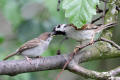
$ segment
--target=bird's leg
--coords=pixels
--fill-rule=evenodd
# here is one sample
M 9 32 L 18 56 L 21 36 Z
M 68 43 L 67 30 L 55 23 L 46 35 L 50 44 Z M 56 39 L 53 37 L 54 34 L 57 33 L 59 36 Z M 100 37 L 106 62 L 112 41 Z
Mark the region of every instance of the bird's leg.
M 76 54 L 80 47 L 80 45 L 83 45 L 82 41 L 76 41 L 79 42 L 79 45 L 76 46 L 73 51 L 74 51 L 74 54 Z
M 92 37 L 90 41 L 90 44 L 93 44 L 94 42 L 95 33 L 91 35 L 93 36 Z
M 75 55 L 78 51 L 81 45 L 83 45 L 82 42 L 78 41 L 79 42 L 81 43 L 75 47 L 74 49 L 74 53 Z
M 74 53 L 75 55 L 78 51 L 80 47 L 81 46 L 76 46 L 74 49 Z
M 32 59 L 26 56 L 25 55 L 25 59 L 30 63 L 31 63 Z

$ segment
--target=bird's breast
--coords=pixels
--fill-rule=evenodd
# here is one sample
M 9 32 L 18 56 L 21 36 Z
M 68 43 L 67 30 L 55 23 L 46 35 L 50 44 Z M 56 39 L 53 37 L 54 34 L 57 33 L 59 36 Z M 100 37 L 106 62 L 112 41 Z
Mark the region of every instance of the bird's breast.
M 48 48 L 48 44 L 44 43 L 43 43 L 41 44 L 40 44 L 36 47 L 29 49 L 26 50 L 22 52 L 22 55 L 25 56 L 32 57 L 36 57 L 42 55 L 47 48 Z
M 82 30 L 80 31 L 75 31 L 68 33 L 67 32 L 68 37 L 72 37 L 71 38 L 76 40 L 79 41 L 89 40 L 92 39 L 94 32 L 94 30 Z

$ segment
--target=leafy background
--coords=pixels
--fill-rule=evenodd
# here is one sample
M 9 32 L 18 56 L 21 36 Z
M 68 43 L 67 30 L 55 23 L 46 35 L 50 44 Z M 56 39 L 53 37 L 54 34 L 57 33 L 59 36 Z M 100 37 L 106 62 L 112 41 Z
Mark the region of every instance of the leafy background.
M 69 20 L 72 24 L 73 22 L 75 26 L 76 25 L 79 29 L 80 28 L 85 24 L 88 22 L 90 22 L 92 20 L 92 16 L 95 15 L 96 15 L 96 5 L 100 4 L 99 3 L 99 0 L 63 0 L 63 4 L 62 7 L 65 11 L 65 17 L 69 18 Z
M 76 26 L 80 28 L 82 25 L 87 23 L 91 21 L 92 18 L 96 18 L 96 16 L 98 17 L 99 15 L 96 15 L 95 6 L 96 4 L 100 4 L 98 5 L 103 6 L 103 3 L 99 3 L 99 0 L 63 0 L 62 4 L 60 6 L 61 11 L 57 12 L 57 0 L 0 0 L 0 59 L 1 61 L 4 57 L 13 52 L 21 45 L 25 42 L 35 37 L 36 37 L 42 33 L 47 31 L 51 31 L 56 24 L 68 23 L 72 23 L 76 25 Z M 57 75 L 60 70 L 53 70 L 49 71 L 44 71 L 28 73 L 20 74 L 13 77 L 0 75 L 0 80 L 22 80 L 20 79 L 27 80 L 51 80 L 55 79 Z M 51 56 L 56 55 L 56 51 L 59 49 L 61 49 L 62 53 L 67 53 L 71 52 L 77 43 L 73 40 L 70 39 L 66 41 L 61 45 L 60 46 L 60 42 L 63 38 L 63 36 L 59 36 L 54 38 L 49 47 L 49 49 L 41 56 Z M 89 69 L 92 69 L 100 71 L 104 71 L 108 69 L 112 68 L 116 66 L 119 59 L 110 60 L 102 60 L 87 62 L 83 64 L 80 65 L 82 65 Z M 63 71 L 65 72 L 61 75 L 60 79 L 65 80 L 87 80 L 77 75 L 67 71 Z M 107 18 L 110 22 L 111 18 L 110 20 L 111 15 L 113 20 L 115 16 L 110 12 L 114 7 L 113 5 L 111 6 L 110 4 L 110 10 L 108 14 L 106 14 L 110 16 L 105 17 L 107 22 Z M 10 60 L 19 59 L 23 59 L 23 57 L 15 56 L 9 59 Z M 117 29 L 113 31 L 115 35 L 116 33 L 118 38 L 119 35 L 117 30 L 120 30 L 119 29 Z M 114 35 L 114 40 L 119 43 L 119 40 Z M 101 65 L 102 63 L 102 67 Z

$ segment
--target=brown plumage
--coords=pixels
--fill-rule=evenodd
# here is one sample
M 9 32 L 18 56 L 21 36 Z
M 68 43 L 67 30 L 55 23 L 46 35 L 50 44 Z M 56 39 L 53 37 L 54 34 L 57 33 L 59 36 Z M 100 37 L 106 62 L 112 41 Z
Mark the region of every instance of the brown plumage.
M 40 45 L 41 42 L 41 44 L 44 43 L 40 40 L 44 40 L 43 41 L 47 39 L 49 39 L 47 38 L 51 36 L 51 33 L 50 32 L 46 32 L 42 34 L 37 38 L 35 38 L 29 41 L 28 41 L 19 48 L 16 50 L 17 51 L 9 55 L 5 58 L 3 60 L 9 59 L 8 58 L 13 56 L 17 54 L 21 54 L 23 51 L 36 47 Z
M 82 28 L 78 28 L 73 24 L 67 24 L 70 26 L 74 27 L 75 30 L 86 30 L 95 29 L 99 27 L 93 24 L 86 24 L 81 27 Z

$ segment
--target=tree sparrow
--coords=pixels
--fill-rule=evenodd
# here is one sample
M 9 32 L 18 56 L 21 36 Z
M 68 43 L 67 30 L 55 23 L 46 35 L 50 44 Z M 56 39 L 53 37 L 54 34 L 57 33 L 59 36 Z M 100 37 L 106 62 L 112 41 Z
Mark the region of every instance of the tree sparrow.
M 75 39 L 77 41 L 81 42 L 81 44 L 86 44 L 84 43 L 91 42 L 92 44 L 93 40 L 94 40 L 98 39 L 101 31 L 104 29 L 108 28 L 115 25 L 117 23 L 113 22 L 111 23 L 110 23 L 103 25 L 97 26 L 93 24 L 85 24 L 82 28 L 78 28 L 72 24 L 60 24 L 56 26 L 53 30 L 54 34 L 57 35 L 65 35 L 69 38 Z
M 13 53 L 9 55 L 5 58 L 3 60 L 9 59 L 8 58 L 18 54 L 19 55 L 25 56 L 25 58 L 29 61 L 30 58 L 28 57 L 37 57 L 41 55 L 48 47 L 48 46 L 52 39 L 53 35 L 53 34 L 49 32 L 46 32 L 42 34 L 37 38 L 35 38 L 29 41 L 24 44 Z

